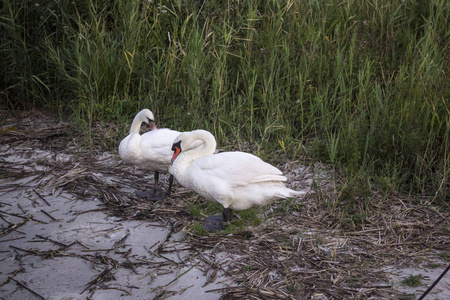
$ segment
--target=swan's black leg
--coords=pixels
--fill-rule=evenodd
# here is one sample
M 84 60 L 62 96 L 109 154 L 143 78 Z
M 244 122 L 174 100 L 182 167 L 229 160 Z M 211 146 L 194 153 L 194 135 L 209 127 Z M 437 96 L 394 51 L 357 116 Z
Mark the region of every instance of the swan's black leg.
M 157 171 L 155 171 L 154 175 L 155 185 L 155 189 L 158 189 L 159 176 L 159 172 Z
M 171 193 L 171 189 L 173 184 L 174 178 L 172 174 L 169 176 L 169 185 L 167 193 L 167 196 L 170 196 Z
M 224 208 L 223 213 L 222 211 L 223 219 L 224 223 L 227 223 L 231 221 L 232 215 L 232 209 L 230 208 Z
M 154 188 L 150 188 L 146 191 L 142 192 L 138 192 L 137 191 L 136 196 L 140 198 L 145 198 L 150 201 L 156 201 L 165 199 L 168 196 L 163 194 L 158 190 L 159 184 L 159 172 L 155 170 L 154 175 L 154 181 L 155 186 Z

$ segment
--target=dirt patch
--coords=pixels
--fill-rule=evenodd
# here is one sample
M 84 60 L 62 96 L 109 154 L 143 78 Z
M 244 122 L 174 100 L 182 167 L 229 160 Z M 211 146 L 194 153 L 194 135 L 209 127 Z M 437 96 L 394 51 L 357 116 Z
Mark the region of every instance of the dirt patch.
M 411 294 L 419 296 L 447 266 L 450 253 L 448 214 L 431 205 L 421 205 L 405 196 L 385 197 L 373 192 L 368 200 L 355 201 L 355 206 L 362 205 L 370 215 L 358 216 L 364 220 L 343 217 L 344 207 L 332 173 L 320 164 L 304 165 L 300 162 L 288 162 L 280 167 L 289 176 L 289 185 L 297 189 L 313 189 L 305 198 L 280 201 L 259 210 L 264 223 L 231 234 L 219 233 L 200 235 L 191 230 L 191 224 L 199 219 L 191 215 L 189 208 L 193 203 L 206 202 L 193 193 L 176 184 L 171 198 L 150 201 L 136 197 L 135 192 L 152 187 L 152 174 L 121 163 L 117 154 L 95 146 L 84 151 L 71 124 L 58 122 L 48 115 L 40 113 L 27 114 L 4 121 L 0 135 L 0 259 L 2 266 L 0 273 L 0 295 L 6 299 L 33 297 L 47 299 L 109 299 L 121 296 L 133 298 L 214 299 L 333 299 L 352 298 L 411 299 Z M 438 299 L 450 298 L 447 287 L 450 281 L 448 274 L 429 295 Z M 419 274 L 424 275 L 418 287 L 413 288 L 400 284 L 407 276 Z M 97 126 L 92 136 L 109 136 L 111 128 Z M 167 188 L 167 178 L 162 179 L 162 189 Z M 423 203 L 430 199 L 423 197 Z

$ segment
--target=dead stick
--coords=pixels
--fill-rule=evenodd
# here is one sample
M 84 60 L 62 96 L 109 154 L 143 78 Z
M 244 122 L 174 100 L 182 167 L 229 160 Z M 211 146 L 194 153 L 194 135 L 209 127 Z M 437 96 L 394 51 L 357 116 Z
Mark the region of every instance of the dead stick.
M 36 253 L 32 251 L 24 249 L 11 245 L 9 247 L 14 249 L 17 250 L 21 251 L 35 255 Z
M 72 246 L 78 242 L 75 241 L 71 243 L 65 246 L 64 246 L 57 250 L 58 251 L 63 251 L 68 248 Z
M 119 240 L 115 242 L 112 248 L 113 249 L 117 250 L 117 248 L 121 247 L 130 234 L 129 230 L 127 230 L 127 231 L 124 237 L 123 237 Z
M 104 278 L 109 275 L 110 276 L 112 276 L 111 273 L 110 273 L 113 268 L 108 269 L 107 267 L 104 271 L 103 271 L 97 276 L 92 280 L 86 284 L 86 288 L 79 294 L 82 294 L 92 286 L 97 284 L 97 285 L 107 280 L 107 279 Z
M 121 291 L 127 293 L 130 297 L 132 294 L 132 293 L 128 291 L 118 287 L 114 287 L 107 286 L 103 287 L 99 288 L 99 289 L 104 290 L 113 289 Z
M 1 240 L 0 243 L 5 242 L 6 242 L 22 239 L 26 237 L 16 237 L 18 238 L 13 238 L 5 240 Z M 7 250 L 6 252 L 8 252 Z
M 224 291 L 232 289 L 236 289 L 233 287 L 226 287 L 224 288 L 220 288 L 208 290 L 204 291 L 207 293 L 207 292 L 211 292 Z
M 22 208 L 20 204 L 17 204 L 20 210 L 25 214 L 26 214 L 25 210 Z
M 108 209 L 106 208 L 102 208 L 98 209 L 94 209 L 80 212 L 76 212 L 74 215 L 78 215 L 76 216 L 83 214 L 92 212 L 103 211 Z
M 33 189 L 33 190 L 39 198 L 45 202 L 48 206 L 51 206 L 44 197 L 39 194 L 36 190 L 37 189 Z
M 163 286 L 164 288 L 167 287 L 176 281 L 181 277 L 187 273 L 197 265 L 195 265 L 193 266 L 186 271 L 182 273 L 182 274 L 178 276 L 167 284 Z
M 36 235 L 36 237 L 40 238 L 53 243 L 59 246 L 63 247 L 67 247 L 67 245 L 51 239 L 40 235 Z
M 12 216 L 17 217 L 24 219 L 30 218 L 27 216 L 22 216 L 17 214 L 5 212 L 4 211 L 0 211 L 0 213 Z
M 12 223 L 7 220 L 0 214 L 0 218 L 6 223 L 10 226 L 14 224 Z
M 19 273 L 25 271 L 22 268 L 21 269 L 14 271 L 12 275 L 10 276 L 4 281 L 0 284 L 0 287 L 6 284 L 7 283 L 14 277 Z
M 178 266 L 179 264 L 173 260 L 168 258 L 153 251 L 149 250 L 149 252 L 156 256 L 157 256 L 166 260 Z
M 47 212 L 45 210 L 41 209 L 41 213 L 42 211 L 43 213 L 54 221 L 57 221 L 57 219 L 56 219 Z
M 24 288 L 31 292 L 33 294 L 41 299 L 45 300 L 45 298 L 36 292 L 29 288 L 24 284 L 12 278 L 9 278 L 13 281 L 16 282 L 17 286 L 18 284 L 19 286 Z
M 19 223 L 17 224 L 15 224 L 7 228 L 7 229 L 0 233 L 0 237 L 2 237 L 8 234 L 13 231 L 22 226 L 29 220 L 33 217 L 31 215 L 29 218 L 25 219 Z

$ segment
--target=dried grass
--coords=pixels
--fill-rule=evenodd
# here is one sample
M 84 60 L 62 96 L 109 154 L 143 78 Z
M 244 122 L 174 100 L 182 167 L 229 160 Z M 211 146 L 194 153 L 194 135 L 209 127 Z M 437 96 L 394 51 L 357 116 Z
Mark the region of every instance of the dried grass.
M 136 219 L 157 222 L 172 229 L 166 239 L 174 232 L 184 231 L 187 239 L 170 245 L 164 242 L 152 247 L 154 254 L 166 260 L 159 265 L 149 262 L 129 260 L 122 264 L 103 258 L 106 263 L 103 272 L 86 286 L 86 290 L 93 287 L 119 289 L 103 284 L 111 279 L 110 268 L 123 267 L 132 269 L 143 264 L 156 268 L 166 264 L 179 264 L 165 257 L 164 253 L 186 251 L 192 253 L 184 259 L 195 261 L 198 268 L 202 269 L 210 282 L 216 281 L 218 273 L 233 278 L 233 284 L 220 290 L 223 299 L 332 299 L 353 298 L 376 299 L 386 298 L 407 299 L 404 295 L 393 289 L 383 269 L 388 266 L 401 266 L 412 264 L 417 257 L 425 258 L 437 255 L 433 249 L 450 251 L 449 212 L 439 212 L 437 207 L 423 205 L 407 196 L 399 195 L 384 196 L 374 193 L 366 204 L 368 216 L 352 230 L 339 219 L 339 204 L 331 210 L 326 203 L 339 203 L 339 195 L 329 180 L 322 181 L 315 192 L 298 201 L 298 205 L 287 212 L 281 201 L 264 210 L 268 217 L 263 224 L 235 234 L 213 233 L 198 235 L 190 230 L 190 225 L 197 220 L 189 214 L 188 206 L 199 199 L 195 194 L 177 185 L 171 197 L 160 201 L 152 202 L 137 198 L 131 191 L 153 186 L 144 170 L 137 170 L 120 162 L 114 154 L 98 159 L 101 149 L 94 150 L 98 155 L 80 149 L 73 129 L 69 123 L 55 123 L 51 118 L 42 115 L 8 121 L 17 124 L 17 130 L 7 130 L 0 135 L 1 143 L 18 150 L 24 155 L 37 149 L 49 149 L 58 154 L 76 155 L 77 159 L 64 162 L 47 157 L 36 162 L 45 169 L 18 163 L 12 164 L 0 158 L 0 178 L 17 178 L 34 175 L 33 181 L 39 182 L 40 187 L 52 188 L 55 194 L 62 190 L 79 195 L 81 199 L 91 200 L 97 198 L 104 203 L 104 211 L 123 220 Z M 27 222 L 31 217 L 27 217 L 20 224 L 12 224 L 0 233 L 2 237 Z M 60 249 L 51 253 L 35 252 L 34 255 L 64 255 Z M 0 192 L 10 191 L 15 186 L 3 184 Z M 57 175 L 50 180 L 43 180 L 47 174 Z M 98 259 L 86 253 L 85 258 L 91 260 Z M 163 298 L 168 295 L 163 289 L 159 295 Z M 59 245 L 65 251 L 70 245 Z M 117 249 L 125 240 L 116 242 Z M 291 165 L 287 169 L 296 167 Z

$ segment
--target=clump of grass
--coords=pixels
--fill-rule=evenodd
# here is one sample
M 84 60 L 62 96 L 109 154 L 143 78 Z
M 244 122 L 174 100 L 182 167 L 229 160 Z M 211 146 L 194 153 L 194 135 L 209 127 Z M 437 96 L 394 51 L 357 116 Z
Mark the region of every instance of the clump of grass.
M 429 268 L 436 269 L 440 267 L 440 264 L 436 263 L 430 263 L 428 266 Z
M 450 262 L 450 253 L 449 251 L 445 251 L 440 253 L 439 252 L 439 256 L 446 262 Z
M 242 220 L 232 220 L 232 222 L 226 226 L 225 231 L 224 229 L 223 233 L 228 234 L 236 234 L 245 231 L 246 225 L 244 221 Z
M 252 271 L 253 269 L 253 265 L 251 259 L 247 265 L 241 265 L 241 268 L 243 272 Z
M 222 205 L 216 202 L 210 201 L 203 201 L 199 199 L 197 199 L 194 203 L 189 206 L 189 210 L 192 216 L 196 217 L 200 217 L 206 215 L 213 215 L 219 213 L 221 213 L 223 209 Z
M 201 210 L 199 206 L 196 204 L 192 204 L 194 205 L 189 206 L 189 211 L 191 215 L 191 216 L 196 217 L 200 217 L 201 215 Z
M 223 210 L 223 207 L 220 203 L 212 201 L 208 201 L 207 204 L 206 209 L 205 207 L 204 213 L 208 215 L 219 214 L 221 214 Z
M 190 227 L 190 231 L 195 234 L 198 235 L 202 236 L 203 235 L 207 235 L 208 233 L 205 229 L 204 230 L 199 222 L 194 222 Z
M 239 214 L 240 217 L 244 222 L 253 226 L 257 226 L 261 224 L 262 223 L 262 219 L 260 217 L 258 213 L 259 212 L 258 208 L 254 207 L 253 207 L 246 210 L 240 211 Z
M 420 274 L 416 275 L 411 275 L 403 280 L 401 283 L 410 287 L 416 287 L 420 286 L 421 282 L 421 281 L 423 278 L 424 277 Z
M 276 210 L 285 213 L 289 213 L 293 211 L 301 211 L 302 207 L 303 207 L 303 203 L 299 203 L 297 198 L 288 198 L 282 201 L 281 204 L 282 205 L 277 206 Z
M 262 220 L 258 214 L 258 208 L 251 208 L 246 210 L 237 212 L 233 212 L 234 214 L 238 213 L 238 217 L 234 216 L 230 224 L 229 223 L 223 233 L 230 234 L 234 234 L 242 232 L 245 230 L 246 226 L 257 226 L 261 224 Z M 190 214 L 194 217 L 203 218 L 202 216 L 221 215 L 223 209 L 222 205 L 216 202 L 210 201 L 203 201 L 197 200 L 191 205 L 189 207 Z M 194 222 L 191 228 L 195 233 L 200 234 L 205 234 L 207 231 L 203 232 L 198 229 L 202 227 L 198 222 Z

